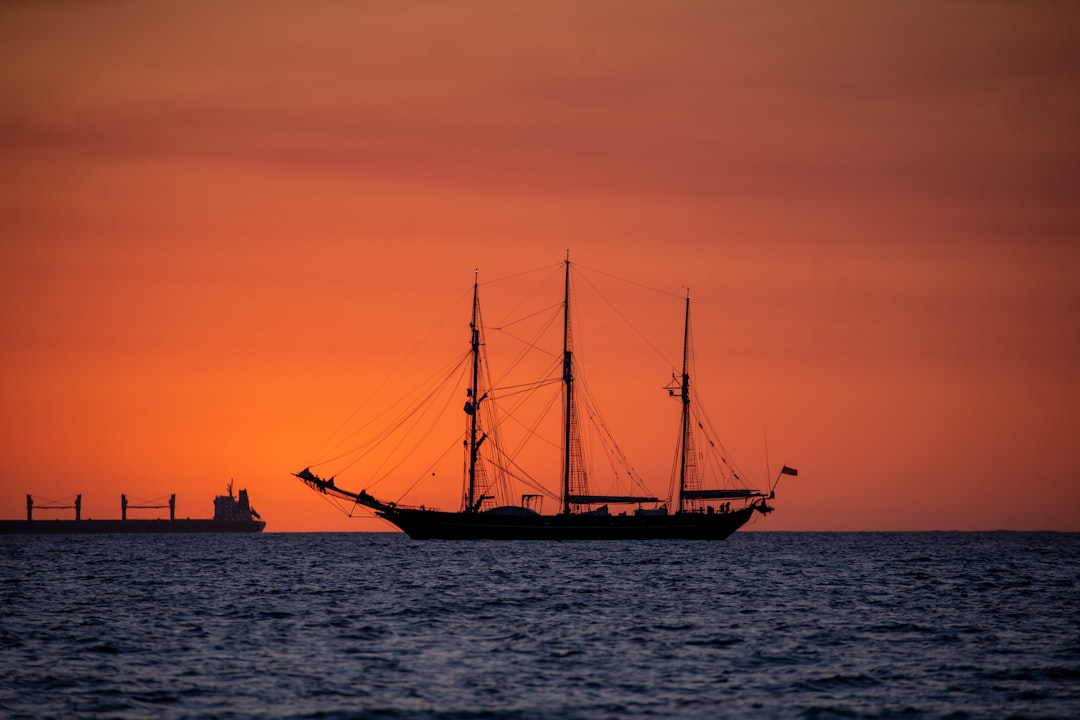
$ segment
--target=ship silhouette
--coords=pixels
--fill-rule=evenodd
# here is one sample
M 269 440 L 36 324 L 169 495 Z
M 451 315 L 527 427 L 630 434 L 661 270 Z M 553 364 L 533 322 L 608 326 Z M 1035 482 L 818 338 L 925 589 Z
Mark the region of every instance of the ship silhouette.
M 591 493 L 581 440 L 582 422 L 598 417 L 589 393 L 581 393 L 571 327 L 571 262 L 566 258 L 562 302 L 558 308 L 562 321 L 562 347 L 553 375 L 527 384 L 489 386 L 485 334 L 481 318 L 478 279 L 473 284 L 469 352 L 462 360 L 467 381 L 463 411 L 465 416 L 463 492 L 460 508 L 452 511 L 383 500 L 364 489 L 356 491 L 343 486 L 337 477 L 322 478 L 310 466 L 292 474 L 318 493 L 369 509 L 415 539 L 570 540 L 697 539 L 724 540 L 758 514 L 769 514 L 779 477 L 798 473 L 785 464 L 767 491 L 747 487 L 720 444 L 706 430 L 712 427 L 693 396 L 690 372 L 691 345 L 690 294 L 686 294 L 683 322 L 682 369 L 664 389 L 680 403 L 677 457 L 669 496 L 663 499 L 648 491 L 643 481 L 633 476 L 633 484 L 641 492 Z M 500 403 L 529 388 L 560 383 L 563 409 L 560 428 L 562 473 L 556 490 L 551 490 L 516 465 L 514 452 L 499 443 L 503 412 Z M 545 497 L 558 502 L 558 512 L 546 514 L 541 511 Z M 530 490 L 512 498 L 514 481 Z M 719 461 L 706 462 L 706 449 L 719 456 Z M 612 506 L 629 508 L 620 512 L 611 511 Z M 612 454 L 622 457 L 616 446 Z

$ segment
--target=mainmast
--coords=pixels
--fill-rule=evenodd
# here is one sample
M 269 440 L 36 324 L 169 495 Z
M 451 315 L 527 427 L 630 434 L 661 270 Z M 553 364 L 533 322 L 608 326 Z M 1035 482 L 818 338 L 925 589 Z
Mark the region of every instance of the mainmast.
M 480 344 L 478 285 L 478 268 L 474 278 L 474 290 L 471 323 L 470 321 L 472 363 L 471 382 L 467 393 L 468 399 L 465 406 L 465 412 L 470 416 L 467 442 L 469 455 L 468 466 L 468 483 L 466 503 L 466 512 L 477 511 L 481 503 L 476 499 L 476 473 L 479 447 L 486 436 L 478 437 L 478 421 L 479 403 L 483 398 L 478 397 L 479 368 L 480 364 Z
M 573 397 L 572 354 L 570 332 L 570 307 L 569 302 L 570 264 L 568 254 L 565 263 L 564 318 L 563 376 L 565 404 L 564 429 L 563 488 L 563 513 L 568 515 L 571 511 L 571 477 Z
M 684 512 L 684 493 L 686 486 L 688 459 L 692 444 L 691 439 L 690 394 L 690 380 L 688 368 L 690 305 L 690 297 L 688 289 L 686 299 L 683 362 L 681 381 L 681 396 L 682 408 L 681 431 L 681 447 L 679 473 L 678 502 L 678 512 Z

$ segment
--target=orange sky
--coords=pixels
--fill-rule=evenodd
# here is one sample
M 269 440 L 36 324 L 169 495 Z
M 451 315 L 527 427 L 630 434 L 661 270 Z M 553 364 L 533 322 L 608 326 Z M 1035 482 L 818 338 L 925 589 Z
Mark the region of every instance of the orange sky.
M 0 421 L 0 518 L 24 517 L 26 492 L 53 499 L 84 493 L 84 517 L 118 517 L 120 492 L 145 500 L 177 492 L 179 516 L 205 517 L 230 478 L 247 489 L 273 531 L 389 529 L 378 521 L 347 519 L 291 477 L 468 288 L 474 266 L 491 279 L 571 259 L 675 294 L 693 288 L 700 383 L 724 442 L 746 470 L 764 476 L 763 426 L 768 428 L 769 460 L 801 469 L 779 486 L 778 511 L 753 527 L 768 530 L 1080 529 L 1080 486 L 1073 470 L 1080 405 L 1080 7 L 1071 2 L 447 2 L 162 2 L 151 3 L 2 3 L 0 9 Z M 628 390 L 615 370 L 606 371 L 608 410 L 632 437 L 642 429 L 630 421 L 668 379 Z M 656 443 L 633 441 L 634 464 L 664 492 L 673 443 L 667 433 Z M 653 328 L 680 313 L 651 296 L 622 312 Z M 589 368 L 626 364 L 600 342 L 591 342 Z M 466 346 L 466 315 L 443 344 L 447 360 Z

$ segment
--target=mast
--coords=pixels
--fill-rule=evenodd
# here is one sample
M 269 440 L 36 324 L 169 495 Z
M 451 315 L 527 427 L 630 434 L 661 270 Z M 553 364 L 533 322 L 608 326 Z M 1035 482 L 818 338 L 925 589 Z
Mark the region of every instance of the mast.
M 686 488 L 686 480 L 688 460 L 691 445 L 690 390 L 690 381 L 688 369 L 689 336 L 690 300 L 689 290 L 687 289 L 684 331 L 684 341 L 683 364 L 681 380 L 681 396 L 682 408 L 681 431 L 681 447 L 679 473 L 678 502 L 678 512 L 684 512 L 684 492 Z
M 478 423 L 477 419 L 480 400 L 477 396 L 478 388 L 480 357 L 479 305 L 478 298 L 478 268 L 474 277 L 474 290 L 471 323 L 470 321 L 471 337 L 472 369 L 470 386 L 467 392 L 468 398 L 465 407 L 465 411 L 470 417 L 469 421 L 468 448 L 469 455 L 468 468 L 468 484 L 466 504 L 466 511 L 474 511 L 478 509 L 478 504 L 475 497 L 476 493 L 476 469 L 479 447 L 482 440 L 477 438 L 478 428 Z
M 569 281 L 570 265 L 567 252 L 565 263 L 564 320 L 563 377 L 565 402 L 564 433 L 563 484 L 563 514 L 570 514 L 571 510 L 570 500 L 571 494 L 571 457 L 573 398 L 572 353 L 570 346 L 570 326 Z

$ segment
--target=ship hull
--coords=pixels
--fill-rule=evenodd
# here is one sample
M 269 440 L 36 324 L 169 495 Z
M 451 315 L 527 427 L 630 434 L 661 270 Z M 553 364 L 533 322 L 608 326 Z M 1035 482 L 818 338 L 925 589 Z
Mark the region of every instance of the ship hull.
M 88 520 L 0 520 L 0 534 L 46 534 L 50 535 L 71 534 L 135 534 L 198 533 L 244 533 L 261 532 L 267 523 L 260 520 L 224 520 L 202 519 L 161 520 L 147 519 L 123 520 Z
M 748 508 L 726 513 L 681 513 L 670 515 L 595 515 L 581 514 L 559 515 L 507 515 L 480 513 L 455 513 L 432 510 L 395 508 L 376 513 L 415 539 L 472 540 L 643 540 L 679 539 L 700 540 L 724 540 L 749 521 L 755 509 Z

